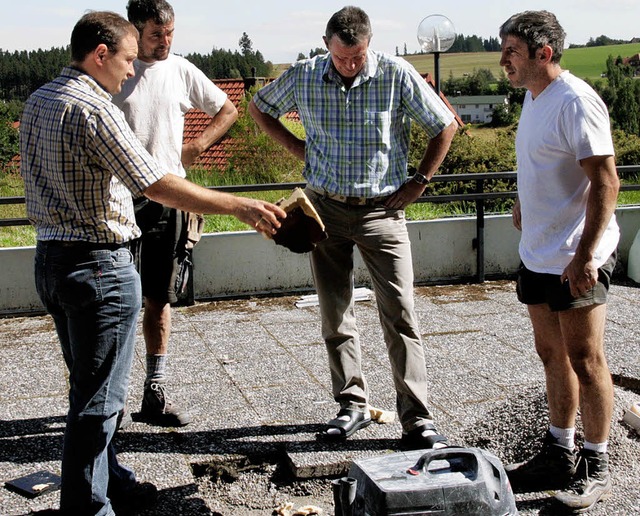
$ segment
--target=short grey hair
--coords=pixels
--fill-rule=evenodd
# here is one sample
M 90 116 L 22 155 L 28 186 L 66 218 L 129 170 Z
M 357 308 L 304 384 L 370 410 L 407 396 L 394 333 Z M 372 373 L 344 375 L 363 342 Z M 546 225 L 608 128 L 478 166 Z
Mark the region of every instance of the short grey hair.
M 141 33 L 146 23 L 150 20 L 159 25 L 165 25 L 175 20 L 174 10 L 171 5 L 165 0 L 129 0 L 127 7 L 127 16 L 129 20 Z
M 352 6 L 346 6 L 332 15 L 327 24 L 326 29 L 325 36 L 328 42 L 336 34 L 342 43 L 348 46 L 354 46 L 365 41 L 368 42 L 371 38 L 372 34 L 370 21 L 368 16 L 365 11 L 358 7 Z
M 555 15 L 545 10 L 539 11 L 527 11 L 512 15 L 500 28 L 500 37 L 503 39 L 508 36 L 513 36 L 522 40 L 526 43 L 529 50 L 529 57 L 534 58 L 537 50 L 547 45 L 552 48 L 553 52 L 551 61 L 558 64 L 562 56 L 566 34 Z

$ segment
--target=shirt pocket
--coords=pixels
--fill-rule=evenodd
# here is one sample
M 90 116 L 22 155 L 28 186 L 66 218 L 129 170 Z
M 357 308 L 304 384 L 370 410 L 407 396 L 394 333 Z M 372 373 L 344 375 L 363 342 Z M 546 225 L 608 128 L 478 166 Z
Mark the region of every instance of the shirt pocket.
M 364 115 L 363 126 L 363 142 L 366 147 L 373 148 L 378 152 L 386 153 L 390 147 L 391 143 L 391 114 L 387 111 L 366 111 Z

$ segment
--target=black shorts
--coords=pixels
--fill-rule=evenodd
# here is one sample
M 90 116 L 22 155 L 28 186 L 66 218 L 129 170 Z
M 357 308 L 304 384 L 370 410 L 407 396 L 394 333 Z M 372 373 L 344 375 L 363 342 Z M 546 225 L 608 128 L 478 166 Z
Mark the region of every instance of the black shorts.
M 518 300 L 526 305 L 548 304 L 552 311 L 561 311 L 598 304 L 605 304 L 611 281 L 611 277 L 616 263 L 617 252 L 614 252 L 609 258 L 598 270 L 598 279 L 593 288 L 582 296 L 576 298 L 571 295 L 569 283 L 560 281 L 561 275 L 537 273 L 528 269 L 521 263 L 518 272 L 516 289 Z
M 136 211 L 136 222 L 142 231 L 142 235 L 135 243 L 133 251 L 137 268 L 141 278 L 143 296 L 147 297 L 159 302 L 174 303 L 178 302 L 179 274 L 184 265 L 185 259 L 190 260 L 190 256 L 185 252 L 185 235 L 186 231 L 183 212 L 146 199 L 135 201 Z

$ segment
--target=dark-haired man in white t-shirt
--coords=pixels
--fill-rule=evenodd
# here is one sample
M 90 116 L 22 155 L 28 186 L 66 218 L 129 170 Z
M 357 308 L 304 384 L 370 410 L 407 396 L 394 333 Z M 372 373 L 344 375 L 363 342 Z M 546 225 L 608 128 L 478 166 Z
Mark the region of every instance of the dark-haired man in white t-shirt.
M 140 32 L 138 59 L 134 62 L 135 76 L 124 84 L 122 92 L 114 97 L 114 102 L 121 107 L 130 126 L 146 148 L 162 167 L 181 177 L 186 177 L 186 170 L 198 156 L 226 133 L 238 116 L 236 108 L 222 91 L 194 65 L 182 57 L 170 53 L 174 32 L 174 10 L 166 0 L 129 0 L 127 7 L 127 16 Z M 137 265 L 141 276 L 144 301 L 143 330 L 147 355 L 147 369 L 141 415 L 146 422 L 163 426 L 184 426 L 190 422 L 191 416 L 188 410 L 171 400 L 168 395 L 166 367 L 171 326 L 171 304 L 177 302 L 181 283 L 180 270 L 186 266 L 184 244 L 188 214 L 142 198 L 137 204 L 136 219 L 143 232 L 136 248 Z M 212 120 L 198 137 L 183 144 L 184 115 L 190 108 L 197 108 L 211 116 Z
M 527 462 L 506 466 L 514 490 L 533 490 L 560 489 L 555 498 L 572 510 L 587 510 L 611 491 L 607 446 L 613 403 L 613 385 L 604 352 L 604 330 L 606 315 L 606 297 L 616 259 L 619 229 L 614 215 L 619 187 L 607 108 L 593 89 L 560 66 L 565 34 L 554 15 L 546 11 L 528 11 L 511 16 L 500 28 L 502 43 L 501 63 L 512 86 L 527 88 L 516 139 L 519 197 L 513 212 L 514 225 L 522 231 L 519 249 L 522 262 L 518 277 L 517 290 L 519 300 L 527 305 L 534 330 L 535 345 L 545 370 L 550 426 L 539 454 Z M 579 407 L 584 428 L 584 446 L 576 456 L 574 449 L 575 422 Z

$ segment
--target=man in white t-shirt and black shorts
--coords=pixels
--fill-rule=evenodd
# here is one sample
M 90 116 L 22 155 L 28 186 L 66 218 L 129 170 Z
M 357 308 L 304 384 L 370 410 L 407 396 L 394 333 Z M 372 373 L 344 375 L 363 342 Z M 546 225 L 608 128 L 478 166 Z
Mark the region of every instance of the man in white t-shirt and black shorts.
M 125 83 L 120 94 L 116 95 L 113 100 L 124 112 L 126 119 L 141 142 L 162 167 L 181 177 L 185 177 L 187 169 L 200 154 L 223 136 L 239 116 L 236 108 L 222 91 L 194 65 L 185 59 L 170 53 L 174 30 L 174 10 L 166 0 L 129 0 L 127 7 L 127 16 L 140 32 L 138 59 L 134 62 L 135 76 Z M 190 256 L 185 247 L 187 214 L 143 198 L 137 200 L 136 220 L 143 232 L 136 249 L 137 261 L 141 277 L 144 300 L 143 330 L 147 355 L 147 374 L 144 387 L 144 395 L 140 414 L 143 421 L 163 426 L 184 426 L 191 421 L 190 412 L 169 399 L 167 392 L 166 362 L 171 328 L 171 304 L 177 302 L 178 294 L 186 279 L 181 273 L 188 268 Z M 212 120 L 198 137 L 183 144 L 184 115 L 190 108 L 197 108 L 211 116 Z
M 512 86 L 527 89 L 517 133 L 516 146 L 519 197 L 513 212 L 514 225 L 522 231 L 519 249 L 522 262 L 517 285 L 518 299 L 527 305 L 534 332 L 536 350 L 544 364 L 550 424 L 540 452 L 529 461 L 505 467 L 514 490 L 531 491 L 556 490 L 555 499 L 571 510 L 584 512 L 606 497 L 612 489 L 607 447 L 613 408 L 613 385 L 604 352 L 604 331 L 606 316 L 606 298 L 615 263 L 619 232 L 615 212 L 619 186 L 607 107 L 592 88 L 559 66 L 564 44 L 565 33 L 554 15 L 546 11 L 528 11 L 511 16 L 500 28 L 502 43 L 501 63 Z M 584 428 L 584 444 L 578 454 L 574 449 L 575 425 L 578 407 Z

